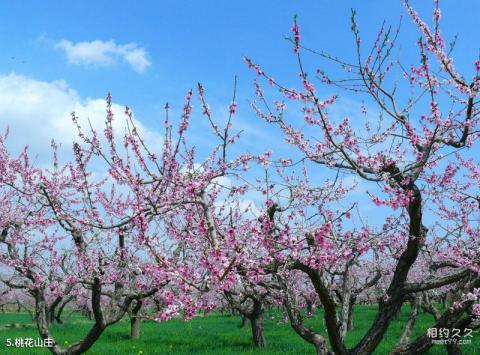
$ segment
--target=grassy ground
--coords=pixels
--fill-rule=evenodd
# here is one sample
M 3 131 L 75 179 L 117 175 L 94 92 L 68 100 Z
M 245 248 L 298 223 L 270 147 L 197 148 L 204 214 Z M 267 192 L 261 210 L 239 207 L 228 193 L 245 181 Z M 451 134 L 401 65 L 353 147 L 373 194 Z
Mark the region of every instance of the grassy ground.
M 239 329 L 239 317 L 216 314 L 196 318 L 189 322 L 174 320 L 163 323 L 143 322 L 141 340 L 129 340 L 129 322 L 123 321 L 107 329 L 99 340 L 90 350 L 88 354 L 108 355 L 113 354 L 119 355 L 126 354 L 138 355 L 159 354 L 270 354 L 314 354 L 313 347 L 297 336 L 287 323 L 279 323 L 279 312 L 267 313 L 265 328 L 265 334 L 267 341 L 267 348 L 263 350 L 256 349 L 251 345 L 250 328 Z M 45 349 L 6 349 L 5 344 L 7 338 L 24 337 L 39 337 L 28 313 L 0 313 L 0 354 L 49 354 Z M 57 340 L 64 344 L 73 343 L 89 330 L 89 322 L 79 315 L 73 315 L 65 325 L 54 326 L 52 332 Z M 376 313 L 376 306 L 357 306 L 355 316 L 355 328 L 347 336 L 347 345 L 351 346 L 360 339 L 372 321 Z M 404 306 L 400 319 L 391 325 L 385 338 L 374 354 L 388 354 L 401 335 L 403 325 L 408 317 L 409 307 Z M 421 313 L 414 329 L 413 336 L 419 335 L 432 324 L 433 319 L 430 315 Z M 462 345 L 463 354 L 480 354 L 480 333 L 474 332 L 471 345 Z M 313 318 L 307 321 L 318 330 L 324 328 L 321 312 Z M 435 345 L 427 354 L 446 354 L 444 346 Z M 18 323 L 16 328 L 6 326 L 13 323 Z

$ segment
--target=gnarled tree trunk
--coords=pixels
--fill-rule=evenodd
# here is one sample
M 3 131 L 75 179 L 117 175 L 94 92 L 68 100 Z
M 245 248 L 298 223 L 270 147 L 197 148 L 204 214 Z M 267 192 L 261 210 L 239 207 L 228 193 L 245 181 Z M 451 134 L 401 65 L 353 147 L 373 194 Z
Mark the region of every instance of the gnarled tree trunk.
M 284 294 L 283 303 L 289 319 L 291 325 L 295 332 L 306 341 L 310 343 L 314 346 L 317 355 L 330 355 L 331 353 L 328 349 L 326 341 L 324 337 L 304 325 L 302 317 L 297 309 L 294 304 L 293 299 L 294 296 L 292 295 L 285 282 L 277 275 L 278 279 L 283 286 L 285 292 Z
M 263 311 L 260 313 L 255 315 L 251 318 L 250 318 L 252 330 L 252 334 L 253 342 L 256 347 L 262 348 L 266 346 L 266 342 L 264 334 L 264 322 Z

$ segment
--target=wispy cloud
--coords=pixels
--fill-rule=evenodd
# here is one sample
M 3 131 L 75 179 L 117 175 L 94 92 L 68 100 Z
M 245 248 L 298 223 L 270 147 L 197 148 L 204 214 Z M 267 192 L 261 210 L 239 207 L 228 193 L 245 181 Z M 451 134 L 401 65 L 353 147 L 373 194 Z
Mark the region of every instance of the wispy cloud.
M 135 43 L 117 44 L 113 40 L 107 41 L 96 40 L 88 42 L 86 41 L 75 43 L 64 39 L 55 43 L 55 47 L 64 51 L 69 63 L 76 65 L 93 66 L 109 66 L 116 63 L 121 60 L 127 63 L 135 71 L 139 73 L 145 72 L 151 64 L 148 58 L 146 50 Z

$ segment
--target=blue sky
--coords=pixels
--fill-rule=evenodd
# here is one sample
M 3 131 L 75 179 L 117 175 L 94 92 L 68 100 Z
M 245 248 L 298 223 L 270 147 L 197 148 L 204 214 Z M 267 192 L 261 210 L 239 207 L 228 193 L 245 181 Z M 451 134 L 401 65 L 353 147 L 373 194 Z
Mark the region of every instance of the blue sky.
M 239 114 L 233 124 L 239 129 L 245 129 L 242 148 L 255 153 L 274 148 L 276 155 L 291 155 L 291 149 L 281 143 L 282 135 L 258 119 L 247 103 L 255 94 L 252 85 L 253 73 L 247 70 L 241 58 L 246 55 L 261 65 L 275 78 L 291 86 L 296 80 L 298 71 L 290 44 L 284 38 L 290 31 L 294 14 L 298 15 L 304 45 L 349 59 L 354 57 L 353 37 L 350 31 L 350 8 L 357 8 L 359 25 L 366 43 L 374 38 L 383 20 L 395 25 L 403 14 L 404 23 L 399 42 L 401 54 L 407 63 L 419 63 L 415 44 L 419 34 L 407 17 L 401 2 L 396 0 L 340 1 L 313 0 L 305 1 L 179 1 L 19 1 L 0 1 L 0 132 L 10 125 L 11 131 L 9 143 L 14 151 L 29 143 L 33 151 L 43 157 L 49 154 L 49 139 L 54 138 L 69 148 L 73 133 L 69 113 L 74 109 L 83 119 L 90 117 L 97 121 L 96 127 L 101 129 L 104 118 L 104 95 L 112 91 L 115 103 L 132 107 L 149 141 L 155 144 L 160 142 L 157 130 L 163 119 L 163 104 L 168 101 L 178 113 L 186 91 L 200 81 L 207 90 L 207 98 L 216 112 L 227 107 L 231 97 L 233 78 L 237 74 Z M 449 0 L 441 2 L 443 10 L 442 30 L 448 41 L 460 32 L 454 57 L 459 71 L 473 76 L 473 62 L 479 51 L 478 15 L 480 11 L 480 0 Z M 353 114 L 360 99 L 342 92 L 342 106 L 337 109 L 343 115 Z M 201 152 L 206 152 L 211 143 L 204 130 L 194 130 L 193 141 Z M 431 20 L 432 1 L 419 0 L 411 2 L 427 21 Z M 85 44 L 83 53 L 78 43 Z M 196 113 L 193 119 L 203 119 Z M 200 127 L 205 128 L 205 119 Z M 315 70 L 315 63 L 309 62 Z M 49 164 L 42 158 L 41 163 Z
M 290 84 L 296 80 L 298 71 L 290 45 L 283 37 L 289 34 L 294 14 L 298 14 L 304 44 L 348 59 L 354 56 L 353 39 L 350 30 L 350 8 L 357 8 L 359 26 L 367 43 L 374 37 L 383 20 L 396 25 L 404 15 L 404 24 L 399 41 L 402 55 L 407 61 L 418 63 L 415 44 L 419 34 L 407 18 L 401 0 L 342 1 L 268 1 L 264 0 L 248 1 L 32 1 L 1 1 L 0 6 L 0 72 L 7 95 L 0 99 L 0 130 L 11 127 L 14 142 L 23 145 L 29 143 L 38 149 L 44 143 L 48 144 L 50 136 L 64 136 L 71 119 L 67 113 L 74 109 L 85 115 L 102 112 L 101 100 L 109 90 L 113 94 L 114 102 L 132 107 L 140 121 L 155 139 L 156 126 L 163 118 L 163 105 L 168 100 L 175 109 L 181 107 L 185 92 L 199 81 L 203 83 L 213 108 L 226 108 L 230 99 L 234 75 L 238 75 L 239 128 L 246 128 L 244 143 L 250 149 L 266 149 L 282 137 L 273 130 L 265 133 L 266 126 L 255 115 L 246 101 L 253 98 L 252 73 L 247 70 L 242 60 L 243 55 L 251 57 L 276 78 Z M 480 10 L 480 2 L 475 0 L 450 0 L 441 2 L 443 10 L 443 32 L 448 40 L 460 32 L 454 59 L 462 72 L 473 74 L 472 62 L 478 51 L 478 36 L 480 32 L 476 21 Z M 96 57 L 82 58 L 81 53 L 73 51 L 80 42 L 110 47 L 103 61 Z M 430 22 L 433 2 L 416 0 L 411 3 Z M 358 103 L 357 98 L 343 93 L 343 99 Z M 197 138 L 200 146 L 206 139 L 200 131 Z
M 241 60 L 243 55 L 248 55 L 264 65 L 278 78 L 295 76 L 296 70 L 289 67 L 293 60 L 288 44 L 282 37 L 289 33 L 293 14 L 298 14 L 305 42 L 311 46 L 344 56 L 352 55 L 352 38 L 349 28 L 350 7 L 357 8 L 361 28 L 370 38 L 384 19 L 396 24 L 401 13 L 405 14 L 400 1 L 319 1 L 182 1 L 169 1 L 2 1 L 0 5 L 0 74 L 13 72 L 43 81 L 64 80 L 83 97 L 102 97 L 110 89 L 118 102 L 131 105 L 144 121 L 156 121 L 158 109 L 165 101 L 178 102 L 188 88 L 201 81 L 218 102 L 228 101 L 233 75 L 239 75 L 240 100 L 251 97 L 251 77 Z M 151 66 L 140 75 L 123 62 L 107 66 L 85 66 L 69 64 L 63 51 L 54 46 L 60 39 L 73 42 L 101 40 L 106 41 L 113 40 L 119 45 L 133 42 L 145 49 Z M 478 28 L 476 16 L 480 13 L 480 1 L 450 0 L 442 2 L 444 9 L 444 30 L 450 38 L 456 31 L 461 33 L 456 57 L 462 62 L 462 53 L 478 52 Z M 414 6 L 430 20 L 431 1 L 413 1 Z M 402 36 L 412 41 L 416 36 L 407 20 Z

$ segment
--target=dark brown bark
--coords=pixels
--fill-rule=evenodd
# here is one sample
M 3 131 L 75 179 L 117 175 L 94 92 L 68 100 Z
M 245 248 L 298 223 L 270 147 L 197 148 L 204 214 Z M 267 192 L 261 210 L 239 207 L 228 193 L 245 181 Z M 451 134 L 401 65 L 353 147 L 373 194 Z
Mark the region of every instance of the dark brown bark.
M 140 337 L 141 322 L 141 318 L 139 317 L 139 313 L 141 309 L 142 305 L 142 301 L 137 301 L 133 309 L 132 310 L 132 315 L 130 319 L 131 333 L 130 335 L 131 339 L 139 339 Z
M 50 327 L 55 321 L 55 317 L 57 310 L 57 306 L 59 306 L 63 298 L 64 297 L 56 297 L 55 299 L 47 309 L 47 326 Z
M 361 341 L 351 350 L 351 354 L 360 355 L 367 355 L 372 353 L 383 338 L 391 321 L 401 308 L 405 298 L 405 294 L 403 288 L 409 272 L 417 257 L 426 236 L 427 229 L 422 225 L 422 198 L 421 193 L 417 186 L 413 184 L 404 187 L 406 191 L 413 194 L 408 206 L 409 224 L 409 237 L 406 248 L 400 256 L 397 263 L 391 282 L 386 293 L 386 299 L 381 301 L 379 305 L 379 311 L 373 323 Z M 393 165 L 387 169 L 391 176 L 398 180 L 399 185 L 402 186 L 403 177 L 398 168 Z
M 260 299 L 254 297 L 250 297 L 253 302 L 253 307 L 251 311 L 248 315 L 251 324 L 252 332 L 252 336 L 253 342 L 256 347 L 262 348 L 266 346 L 266 342 L 264 334 L 264 329 L 263 325 L 264 321 L 264 309 L 263 304 Z
M 130 321 L 131 329 L 131 333 L 130 335 L 131 339 L 138 339 L 140 338 L 141 320 L 139 317 L 132 317 Z
M 101 285 L 99 280 L 95 278 L 92 288 L 92 307 L 95 319 L 95 323 L 82 341 L 74 344 L 67 349 L 63 349 L 60 347 L 53 341 L 53 346 L 48 348 L 54 355 L 78 355 L 87 351 L 102 334 L 107 325 L 105 321 L 101 307 Z M 48 312 L 46 303 L 44 297 L 43 289 L 39 288 L 34 291 L 36 306 L 36 312 L 37 326 L 40 334 L 43 339 L 53 339 L 48 330 Z
M 293 297 L 286 285 L 278 275 L 279 282 L 284 286 L 285 295 L 283 301 L 290 323 L 295 332 L 306 341 L 310 343 L 314 346 L 317 355 L 328 355 L 332 353 L 328 349 L 327 343 L 324 337 L 304 325 L 302 317 L 298 310 L 295 306 L 292 300 Z
M 66 305 L 75 297 L 71 296 L 70 296 L 59 305 L 57 312 L 55 316 L 55 321 L 59 324 L 63 324 L 63 321 L 61 317 Z
M 95 342 L 101 335 L 107 326 L 102 310 L 101 305 L 101 285 L 99 280 L 96 277 L 92 286 L 92 308 L 95 321 L 94 326 L 90 330 L 87 335 L 83 340 L 67 349 L 65 353 L 70 355 L 74 355 L 81 354 L 87 351 Z
M 356 299 L 353 297 L 352 297 L 349 303 L 348 316 L 347 327 L 347 331 L 349 331 L 353 330 L 354 326 L 354 317 L 353 312 L 354 306 Z
M 63 349 L 57 345 L 49 332 L 47 325 L 47 309 L 44 297 L 44 290 L 39 288 L 32 291 L 35 297 L 36 305 L 37 326 L 41 337 L 45 340 L 50 339 L 54 345 L 48 348 L 54 355 L 79 355 L 85 353 L 98 339 L 106 328 L 111 325 L 116 323 L 122 319 L 134 300 L 141 300 L 154 294 L 159 289 L 153 289 L 147 292 L 130 297 L 125 297 L 121 305 L 119 304 L 117 309 L 111 311 L 108 318 L 104 315 L 101 302 L 102 288 L 99 278 L 95 278 L 91 287 L 91 304 L 95 323 L 85 337 L 80 341 L 72 345 L 66 349 Z
M 466 278 L 471 274 L 470 270 L 466 268 L 462 268 L 448 275 L 443 276 L 439 277 L 426 281 L 415 283 L 406 283 L 403 288 L 404 292 L 414 292 L 425 291 L 431 289 L 438 288 L 445 285 L 448 285 Z
M 321 341 L 314 343 L 316 355 L 327 355 L 332 353 L 330 352 L 329 352 L 327 348 L 326 343 L 325 343 Z
M 340 324 L 338 320 L 335 300 L 328 287 L 322 278 L 322 276 L 318 270 L 315 270 L 297 261 L 293 267 L 304 272 L 308 275 L 323 306 L 324 312 L 324 317 L 331 346 L 335 354 L 342 355 L 347 355 L 347 350 L 343 341 L 341 334 Z
M 85 308 L 82 312 L 84 316 L 88 318 L 89 320 L 93 320 L 93 316 L 91 311 L 87 308 Z
M 253 344 L 257 347 L 262 348 L 266 346 L 266 342 L 264 334 L 264 329 L 263 325 L 264 321 L 264 310 L 263 297 L 257 294 L 249 293 L 245 293 L 243 299 L 239 301 L 234 299 L 232 293 L 226 292 L 225 293 L 226 298 L 230 306 L 241 314 L 242 318 L 242 322 L 241 327 L 246 326 L 246 322 L 247 318 L 251 322 L 252 338 Z
M 252 336 L 254 345 L 259 348 L 263 348 L 266 346 L 266 342 L 264 334 L 264 325 L 263 312 L 260 312 L 262 313 L 256 315 L 250 319 L 252 330 Z

